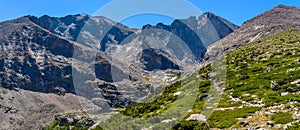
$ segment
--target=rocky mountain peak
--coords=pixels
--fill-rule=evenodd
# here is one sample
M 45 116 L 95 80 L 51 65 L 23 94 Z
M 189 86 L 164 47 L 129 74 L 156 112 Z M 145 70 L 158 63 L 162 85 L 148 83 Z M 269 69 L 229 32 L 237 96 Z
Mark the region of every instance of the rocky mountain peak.
M 241 27 L 237 29 L 232 33 L 216 43 L 212 45 L 208 48 L 208 52 L 205 57 L 207 58 L 205 59 L 215 59 L 212 57 L 217 57 L 221 54 L 226 53 L 231 50 L 233 50 L 248 43 L 259 39 L 265 37 L 270 36 L 283 31 L 285 30 L 296 29 L 300 30 L 300 22 L 299 24 L 300 16 L 300 8 L 288 6 L 280 5 L 277 6 L 245 22 Z
M 296 7 L 291 6 L 279 5 L 275 7 L 255 17 L 250 20 L 247 21 L 242 25 L 247 24 L 255 24 L 253 23 L 260 24 L 268 24 L 267 21 L 274 23 L 277 22 L 275 23 L 281 24 L 279 23 L 283 21 L 286 22 L 292 22 L 292 20 L 293 18 L 297 18 L 297 16 L 295 16 L 296 15 L 298 14 L 300 9 Z
M 189 47 L 192 52 L 192 56 L 193 54 L 195 56 L 197 61 L 201 61 L 206 51 L 206 47 L 217 41 L 221 39 L 235 30 L 238 26 L 233 24 L 226 20 L 210 12 L 208 12 L 196 17 L 197 16 L 192 16 L 186 19 L 176 19 L 170 24 L 172 25 L 165 25 L 161 23 L 157 24 L 158 25 L 153 26 L 149 24 L 143 26 L 142 30 L 147 29 L 162 29 L 172 33 L 176 35 Z
M 206 12 L 202 14 L 205 15 L 209 18 L 212 17 L 217 17 L 214 13 L 210 12 Z
M 288 6 L 282 4 L 280 4 L 278 5 L 272 9 L 280 8 L 285 9 L 296 8 L 298 7 Z

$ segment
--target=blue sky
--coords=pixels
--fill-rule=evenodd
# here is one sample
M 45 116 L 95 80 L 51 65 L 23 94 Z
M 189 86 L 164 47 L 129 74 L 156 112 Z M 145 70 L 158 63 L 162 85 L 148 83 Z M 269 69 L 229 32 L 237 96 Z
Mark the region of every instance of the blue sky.
M 41 16 L 47 14 L 47 15 L 60 17 L 71 14 L 79 14 L 84 13 L 92 15 L 98 10 L 102 7 L 113 1 L 110 0 L 89 0 L 91 1 L 83 0 L 31 0 L 1 0 L 0 9 L 1 14 L 0 17 L 0 21 L 8 20 L 27 15 Z M 242 25 L 243 22 L 252 18 L 257 15 L 274 7 L 279 4 L 281 4 L 300 7 L 300 0 L 187 0 L 204 12 L 212 12 L 238 25 Z M 130 27 L 140 27 L 146 23 L 155 24 L 159 22 L 162 22 L 166 24 L 170 24 L 173 20 L 173 18 L 168 17 L 160 15 L 148 14 L 146 15 L 138 15 L 127 19 L 121 22 L 126 25 Z M 129 5 L 124 4 L 124 8 Z M 161 5 L 162 7 L 170 5 Z M 186 17 L 189 15 L 188 13 Z

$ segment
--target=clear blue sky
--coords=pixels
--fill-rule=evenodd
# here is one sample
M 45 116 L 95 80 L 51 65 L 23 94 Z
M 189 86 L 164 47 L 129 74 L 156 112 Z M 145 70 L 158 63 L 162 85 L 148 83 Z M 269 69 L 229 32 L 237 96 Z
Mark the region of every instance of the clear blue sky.
M 42 16 L 46 14 L 52 16 L 60 17 L 71 14 L 79 14 L 84 13 L 92 15 L 99 9 L 104 6 L 112 0 L 1 0 L 0 9 L 1 14 L 0 17 L 0 21 L 12 19 L 26 15 Z M 204 12 L 212 12 L 238 25 L 242 25 L 242 23 L 261 13 L 270 9 L 274 7 L 279 4 L 281 4 L 300 7 L 300 0 L 187 0 L 196 6 Z M 173 19 L 164 16 L 154 15 L 139 15 L 123 21 L 122 23 L 130 27 L 140 27 L 146 23 L 155 24 L 159 22 L 170 24 Z M 125 8 L 128 5 L 124 4 Z M 164 6 L 169 6 L 167 5 L 161 5 Z

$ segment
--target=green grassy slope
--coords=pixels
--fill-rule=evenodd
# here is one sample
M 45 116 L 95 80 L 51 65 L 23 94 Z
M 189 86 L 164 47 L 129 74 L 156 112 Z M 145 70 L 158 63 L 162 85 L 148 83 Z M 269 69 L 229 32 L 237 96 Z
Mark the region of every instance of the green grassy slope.
M 226 81 L 226 86 L 225 93 L 222 100 L 220 102 L 218 107 L 222 108 L 235 107 L 239 107 L 242 102 L 233 102 L 228 96 L 240 99 L 248 103 L 255 104 L 261 100 L 260 104 L 265 104 L 264 107 L 280 104 L 286 104 L 290 101 L 296 101 L 300 102 L 300 96 L 297 94 L 292 94 L 284 96 L 280 96 L 281 93 L 287 91 L 292 88 L 295 91 L 299 91 L 300 87 L 290 83 L 300 78 L 300 32 L 295 30 L 290 30 L 250 43 L 226 55 L 227 70 Z M 215 111 L 211 117 L 207 121 L 211 128 L 228 128 L 234 125 L 238 127 L 240 126 L 236 125 L 238 117 L 244 117 L 260 109 L 260 107 L 245 107 L 241 108 L 237 108 L 233 110 Z M 271 81 L 275 81 L 280 85 L 279 89 L 275 91 L 270 89 Z M 194 111 L 200 110 L 202 106 L 198 106 Z

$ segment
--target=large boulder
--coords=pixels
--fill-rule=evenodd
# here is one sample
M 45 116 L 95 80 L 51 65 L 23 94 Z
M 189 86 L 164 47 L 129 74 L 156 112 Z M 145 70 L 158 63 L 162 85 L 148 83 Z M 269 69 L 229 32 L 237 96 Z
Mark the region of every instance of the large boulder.
M 300 86 L 300 79 L 296 80 L 292 82 L 290 83 L 292 84 L 296 84 L 294 85 Z
M 271 90 L 276 91 L 280 89 L 280 85 L 276 82 L 275 81 L 271 81 L 270 89 L 273 89 Z
M 191 114 L 193 115 L 189 115 L 191 116 L 189 117 L 185 120 L 192 121 L 205 122 L 206 122 L 206 117 L 204 115 L 200 114 Z

